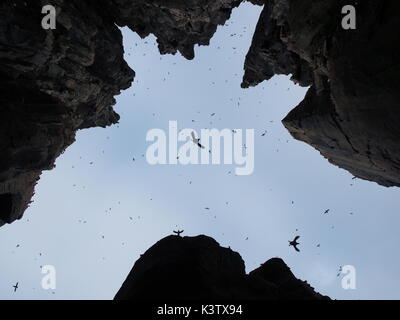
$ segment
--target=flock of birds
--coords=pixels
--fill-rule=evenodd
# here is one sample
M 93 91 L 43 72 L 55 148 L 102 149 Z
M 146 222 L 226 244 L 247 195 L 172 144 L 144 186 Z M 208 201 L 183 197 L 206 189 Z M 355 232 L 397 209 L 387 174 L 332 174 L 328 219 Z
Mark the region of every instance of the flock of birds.
M 300 236 L 298 235 L 296 235 L 293 240 L 288 240 L 289 244 L 289 246 L 293 247 L 296 252 L 300 252 L 300 249 L 297 247 L 301 244 L 296 240 L 299 240 Z M 175 234 L 179 237 L 181 237 L 181 234 L 185 231 L 183 230 L 175 230 L 174 229 L 173 234 Z M 324 212 L 324 214 L 328 214 L 330 211 L 330 209 L 326 209 Z M 209 206 L 204 209 L 209 210 L 210 210 Z M 319 248 L 321 244 L 317 244 L 318 249 Z M 250 237 L 246 237 L 246 242 L 249 238 Z M 353 211 L 349 214 L 353 215 Z M 194 141 L 194 143 L 197 143 L 197 141 Z M 293 204 L 293 201 L 292 202 Z
M 296 235 L 293 240 L 288 240 L 289 244 L 289 247 L 293 247 L 296 252 L 300 252 L 299 246 L 300 244 L 299 240 L 301 235 Z M 195 132 L 191 132 L 192 142 L 196 145 L 201 149 L 206 148 L 202 144 L 199 137 L 197 139 Z M 177 230 L 173 230 L 173 234 L 178 237 L 182 237 L 180 236 L 186 231 L 178 229 Z M 269 130 L 263 130 L 260 134 L 261 138 L 267 136 Z M 16 284 L 12 286 L 14 293 L 19 289 L 19 282 L 16 282 Z M 79 220 L 78 222 L 86 224 L 88 222 L 85 220 Z M 237 47 L 232 47 L 235 55 L 237 52 Z M 324 211 L 324 214 L 328 214 L 330 212 L 330 208 Z M 237 102 L 237 106 L 240 107 L 241 103 L 240 98 Z M 229 35 L 232 37 L 237 36 L 236 32 Z M 215 112 L 211 113 L 211 117 L 213 117 L 217 114 Z M 111 212 L 111 207 L 105 211 L 107 212 Z M 210 210 L 210 207 L 205 207 L 204 210 Z M 133 157 L 132 159 L 134 163 L 137 159 Z M 246 31 L 246 27 L 244 27 L 243 32 L 244 34 Z M 243 36 L 243 34 L 239 34 L 239 38 Z M 93 165 L 93 161 L 91 161 L 89 165 Z M 234 130 L 231 131 L 235 134 L 237 132 Z M 249 237 L 246 237 L 245 240 L 249 240 Z M 102 234 L 102 239 L 106 238 Z M 319 249 L 320 244 L 316 245 Z M 132 54 L 128 53 L 126 54 L 129 56 Z M 214 85 L 217 83 L 213 82 L 211 83 Z M 246 149 L 246 145 L 244 145 L 243 148 Z M 134 46 L 138 46 L 137 42 Z M 165 77 L 163 81 L 167 81 Z M 191 122 L 195 122 L 194 118 Z M 272 119 L 269 123 L 273 123 Z M 212 121 L 208 124 L 212 125 Z M 286 144 L 290 141 L 286 140 Z M 230 170 L 227 174 L 231 174 Z M 192 180 L 188 183 L 192 184 Z M 216 49 L 221 49 L 221 46 Z M 128 217 L 132 220 L 134 218 Z M 235 76 L 239 76 L 236 73 Z M 229 82 L 226 79 L 225 82 Z M 227 205 L 230 202 L 226 202 Z M 75 183 L 73 186 L 76 187 Z M 155 116 L 155 113 L 152 114 Z M 276 150 L 279 152 L 279 149 Z M 104 150 L 101 152 L 104 153 Z M 141 155 L 144 157 L 144 154 Z M 140 219 L 140 215 L 138 218 Z M 261 101 L 258 102 L 261 103 Z M 109 137 L 106 138 L 109 139 Z M 19 247 L 19 245 L 16 246 Z M 211 72 L 211 67 L 210 70 Z M 293 205 L 293 200 L 292 203 Z M 354 213 L 349 213 L 352 214 Z

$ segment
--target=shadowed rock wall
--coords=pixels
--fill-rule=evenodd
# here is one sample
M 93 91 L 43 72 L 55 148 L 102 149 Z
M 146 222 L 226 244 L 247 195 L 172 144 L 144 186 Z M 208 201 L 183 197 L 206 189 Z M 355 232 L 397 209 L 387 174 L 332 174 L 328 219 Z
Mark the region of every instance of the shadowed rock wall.
M 246 58 L 243 87 L 252 86 L 269 79 L 276 74 L 292 74 L 292 80 L 303 86 L 311 86 L 304 100 L 288 114 L 283 123 L 293 137 L 309 144 L 315 148 L 332 163 L 347 170 L 356 177 L 376 182 L 384 186 L 400 186 L 400 86 L 396 79 L 399 72 L 400 41 L 400 2 L 393 0 L 372 1 L 302 0 L 272 0 L 267 2 L 261 15 L 250 50 Z M 357 30 L 344 30 L 341 25 L 342 17 L 342 6 L 351 4 L 356 8 Z
M 270 259 L 258 268 L 246 275 L 244 262 L 239 254 L 230 249 L 221 247 L 213 238 L 202 235 L 195 237 L 187 237 L 169 236 L 159 241 L 143 254 L 133 267 L 127 278 L 114 298 L 118 300 L 151 300 L 155 301 L 178 300 L 218 299 L 273 300 L 329 300 L 329 298 L 318 293 L 306 282 L 296 278 L 282 259 L 276 258 Z

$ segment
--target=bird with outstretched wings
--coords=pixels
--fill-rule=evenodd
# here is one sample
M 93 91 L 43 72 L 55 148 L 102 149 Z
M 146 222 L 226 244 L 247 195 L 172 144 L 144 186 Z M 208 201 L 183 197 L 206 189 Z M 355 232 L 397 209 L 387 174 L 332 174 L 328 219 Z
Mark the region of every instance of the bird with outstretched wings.
M 195 133 L 194 134 L 193 130 L 191 134 L 193 143 L 195 143 L 199 148 L 204 149 L 206 148 L 204 146 L 200 144 L 200 139 L 196 138 Z
M 180 237 L 181 235 L 184 231 L 185 230 L 176 230 L 178 231 L 173 231 L 173 233 Z
M 291 241 L 289 241 L 289 246 L 293 246 L 296 251 L 299 252 L 300 252 L 300 251 L 297 246 L 301 243 L 297 242 L 297 241 L 300 237 L 301 236 L 297 236 Z

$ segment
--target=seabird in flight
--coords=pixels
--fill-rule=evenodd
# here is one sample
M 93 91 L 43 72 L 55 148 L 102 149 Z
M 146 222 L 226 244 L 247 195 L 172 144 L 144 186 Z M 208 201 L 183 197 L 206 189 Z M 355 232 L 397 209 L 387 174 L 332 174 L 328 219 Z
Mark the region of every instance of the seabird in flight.
M 296 236 L 293 241 L 289 241 L 289 246 L 293 246 L 296 251 L 299 252 L 301 251 L 297 248 L 297 245 L 301 244 L 300 243 L 296 241 L 298 240 L 300 236 Z
M 204 149 L 205 147 L 200 144 L 200 139 L 197 139 L 195 136 L 194 132 L 191 133 L 193 143 L 194 143 L 200 148 Z
M 185 230 L 176 230 L 178 231 L 173 231 L 173 233 L 174 233 L 178 236 L 180 237 L 181 235 L 184 231 Z

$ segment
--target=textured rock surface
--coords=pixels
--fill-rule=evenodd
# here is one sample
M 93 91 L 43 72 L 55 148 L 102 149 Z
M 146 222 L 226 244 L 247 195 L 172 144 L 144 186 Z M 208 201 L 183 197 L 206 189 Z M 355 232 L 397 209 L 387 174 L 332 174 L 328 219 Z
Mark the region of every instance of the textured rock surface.
M 266 4 L 262 12 L 257 25 L 250 50 L 246 57 L 245 66 L 245 73 L 242 84 L 243 89 L 251 86 L 255 86 L 264 80 L 268 80 L 276 74 L 283 74 L 287 75 L 292 74 L 292 80 L 304 86 L 308 86 L 312 84 L 312 76 L 309 68 L 306 62 L 293 52 L 289 51 L 286 43 L 280 39 L 284 37 L 285 29 L 278 25 L 279 15 L 275 17 L 272 13 L 274 9 L 274 2 L 269 0 Z
M 136 32 L 142 37 L 147 37 L 150 33 L 155 35 L 159 45 L 159 49 L 162 54 L 170 53 L 174 54 L 178 51 L 188 59 L 193 59 L 195 55 L 194 50 L 194 45 L 209 45 L 209 41 L 217 30 L 218 25 L 223 25 L 230 17 L 233 8 L 239 6 L 242 0 L 138 0 L 134 1 L 122 0 L 113 0 L 116 22 L 121 26 L 127 26 L 132 30 Z
M 245 265 L 240 255 L 230 249 L 221 247 L 215 240 L 206 236 L 188 237 L 169 236 L 159 241 L 146 252 L 135 264 L 121 288 L 116 295 L 114 299 L 123 300 L 156 300 L 177 299 L 181 300 L 196 299 L 244 299 L 255 300 L 266 299 L 270 300 L 289 299 L 330 299 L 318 293 L 305 282 L 296 278 L 284 262 L 278 258 L 270 259 L 260 267 L 247 275 L 245 271 Z
M 283 123 L 294 137 L 307 143 L 319 150 L 330 162 L 347 170 L 357 177 L 373 181 L 385 186 L 400 186 L 400 111 L 399 107 L 400 95 L 399 85 L 396 79 L 399 72 L 400 41 L 400 2 L 392 0 L 379 1 L 367 0 L 362 1 L 312 0 L 272 0 L 267 2 L 259 21 L 252 45 L 245 62 L 245 74 L 242 86 L 247 87 L 271 78 L 275 74 L 291 74 L 294 81 L 304 86 L 311 86 L 304 101 L 287 115 Z M 341 8 L 348 4 L 354 4 L 357 14 L 357 30 L 344 30 L 341 26 L 342 15 Z
M 113 22 L 99 15 L 83 1 L 73 1 L 55 0 L 51 2 L 58 8 L 57 30 L 45 30 L 41 28 L 41 8 L 47 1 L 1 1 L 0 8 L 0 147 L 1 152 L 0 165 L 0 224 L 9 223 L 21 217 L 28 205 L 33 194 L 34 186 L 42 171 L 53 168 L 55 159 L 74 141 L 75 133 L 78 129 L 100 126 L 104 127 L 117 122 L 119 118 L 111 107 L 115 102 L 114 98 L 121 90 L 129 87 L 134 75 L 123 59 L 122 37 L 120 32 Z

